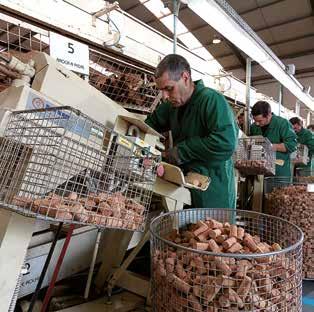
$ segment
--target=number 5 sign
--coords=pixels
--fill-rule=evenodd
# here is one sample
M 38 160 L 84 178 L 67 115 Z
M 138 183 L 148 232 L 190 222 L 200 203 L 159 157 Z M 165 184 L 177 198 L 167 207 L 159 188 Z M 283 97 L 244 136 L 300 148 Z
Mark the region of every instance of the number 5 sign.
M 50 55 L 67 68 L 73 71 L 87 75 L 89 75 L 89 50 L 87 45 L 81 43 L 67 38 L 56 33 L 50 32 Z

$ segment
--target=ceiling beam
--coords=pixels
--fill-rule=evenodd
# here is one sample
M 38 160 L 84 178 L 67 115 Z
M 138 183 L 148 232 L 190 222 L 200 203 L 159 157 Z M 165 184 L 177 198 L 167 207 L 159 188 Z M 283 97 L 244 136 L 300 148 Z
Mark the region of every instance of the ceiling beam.
M 258 7 L 247 10 L 240 13 L 239 13 L 241 16 L 255 11 L 269 7 L 285 1 L 287 0 L 276 0 L 278 1 L 274 1 L 274 2 L 259 6 Z M 192 31 L 196 31 L 205 27 L 206 26 L 208 26 L 208 24 L 203 24 L 205 25 L 202 25 L 190 30 L 192 33 Z M 138 4 L 135 5 L 128 9 L 127 8 L 127 13 L 128 11 L 138 7 L 143 4 L 138 3 Z M 180 12 L 184 11 L 188 9 L 188 6 L 186 5 L 180 7 Z M 153 19 L 146 22 L 144 23 L 149 24 L 155 21 L 157 19 Z M 314 1 L 314 0 L 310 0 L 313 1 Z
M 238 14 L 242 16 L 249 13 L 272 6 L 282 2 L 284 2 L 287 0 L 276 0 L 278 1 L 274 1 L 274 2 L 259 6 L 255 8 L 251 9 L 238 13 Z
M 278 81 L 308 107 L 314 111 L 314 103 L 312 98 L 308 94 L 304 92 L 302 84 L 292 76 L 287 73 L 285 69 L 285 66 L 271 50 L 256 36 L 255 36 L 253 31 L 231 8 L 225 0 L 220 2 L 213 0 L 202 0 L 198 1 L 188 0 L 189 8 L 193 11 L 225 37 L 250 57 L 260 63 L 263 68 L 271 75 L 276 77 Z
M 273 43 L 267 45 L 270 47 L 282 44 L 293 42 L 299 40 L 310 38 L 313 38 L 314 36 L 314 32 L 313 34 L 309 34 L 292 38 L 285 40 L 278 41 Z M 229 53 L 228 54 L 224 54 L 216 56 L 215 59 L 218 60 L 223 58 L 232 56 L 233 54 Z M 205 44 L 205 46 L 209 46 L 213 44 L 211 43 L 207 43 L 209 44 Z M 282 56 L 277 56 L 281 59 L 285 57 Z M 300 53 L 302 53 L 301 51 Z
M 227 45 L 232 51 L 233 53 L 236 57 L 240 63 L 241 64 L 241 68 L 245 70 L 246 68 L 246 60 L 242 55 L 240 52 L 240 50 L 231 42 L 225 38 L 223 39 Z
M 312 15 L 307 15 L 302 17 L 301 17 L 289 20 L 289 21 L 278 23 L 264 27 L 258 29 L 258 28 L 253 29 L 256 33 L 259 32 L 266 30 L 270 30 L 273 28 L 281 26 L 285 26 L 292 23 L 303 20 L 307 18 L 312 17 Z M 194 28 L 190 29 L 191 32 L 198 31 L 210 26 L 209 24 L 203 24 L 199 26 Z M 313 1 L 314 3 L 314 0 L 310 0 Z
M 252 77 L 252 83 L 265 80 L 276 80 L 275 78 L 270 75 L 260 75 L 262 76 Z M 314 73 L 314 67 L 309 67 L 311 68 L 307 68 L 296 70 L 295 76 L 297 76 L 303 74 L 310 73 Z
M 273 28 L 284 26 L 297 22 L 301 21 L 308 18 L 312 17 L 313 16 L 308 14 L 301 17 L 296 18 L 288 20 L 288 21 L 277 23 L 263 27 L 259 28 L 255 28 L 254 31 L 256 32 L 260 32 L 266 30 L 271 30 Z
M 314 55 L 314 49 L 309 49 L 304 51 L 291 54 L 281 55 L 278 56 L 281 60 L 290 59 L 301 57 L 309 55 Z M 226 71 L 230 71 L 240 69 L 242 69 L 242 67 L 237 65 L 236 66 L 232 66 L 224 68 Z M 257 62 L 255 65 L 259 65 Z M 228 55 L 232 55 L 234 54 L 230 54 Z
M 131 10 L 132 10 L 144 5 L 144 3 L 148 2 L 150 0 L 146 0 L 146 1 L 141 3 L 139 2 L 136 4 L 126 9 L 125 11 L 128 12 Z

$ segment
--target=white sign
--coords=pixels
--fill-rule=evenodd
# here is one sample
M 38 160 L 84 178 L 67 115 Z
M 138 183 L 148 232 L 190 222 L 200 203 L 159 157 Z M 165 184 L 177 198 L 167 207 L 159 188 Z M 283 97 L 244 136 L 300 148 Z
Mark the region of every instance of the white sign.
M 89 75 L 89 50 L 88 46 L 79 42 L 73 40 L 52 32 L 50 32 L 50 55 L 67 68 L 73 71 L 87 75 Z
M 26 272 L 24 272 L 21 281 L 21 286 L 18 297 L 21 297 L 29 294 L 35 291 L 42 270 L 47 257 L 47 253 L 34 258 L 28 259 L 26 260 L 25 264 Z M 44 287 L 49 284 L 48 283 L 48 274 L 46 274 L 43 282 L 42 287 Z

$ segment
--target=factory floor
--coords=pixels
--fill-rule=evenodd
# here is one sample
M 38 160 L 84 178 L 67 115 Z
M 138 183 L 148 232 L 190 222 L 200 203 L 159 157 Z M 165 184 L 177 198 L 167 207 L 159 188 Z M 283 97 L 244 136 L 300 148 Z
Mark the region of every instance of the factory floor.
M 111 304 L 107 304 L 103 298 L 93 301 L 65 309 L 59 310 L 59 312 L 117 312 L 122 312 L 135 311 L 135 309 L 141 306 L 143 307 L 145 301 L 143 298 L 128 292 L 124 292 L 120 294 L 113 296 Z M 141 310 L 144 311 L 144 309 Z
M 303 312 L 314 312 L 314 281 L 303 281 Z
M 127 292 L 125 292 L 116 296 L 111 305 L 105 304 L 104 299 L 100 299 L 77 306 L 62 310 L 58 312 L 91 312 L 89 311 L 98 312 L 124 312 L 133 310 L 134 311 L 144 311 L 144 309 L 136 310 L 136 307 L 143 306 L 144 302 L 142 298 Z M 314 312 L 314 281 L 303 281 L 303 312 Z

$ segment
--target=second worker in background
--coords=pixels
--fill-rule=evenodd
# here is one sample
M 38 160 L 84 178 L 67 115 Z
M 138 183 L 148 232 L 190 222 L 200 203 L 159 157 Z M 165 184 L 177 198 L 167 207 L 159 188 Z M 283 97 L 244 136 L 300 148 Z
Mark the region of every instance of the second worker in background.
M 299 164 L 297 165 L 297 169 L 306 169 L 310 174 L 314 169 L 314 133 L 310 130 L 304 128 L 302 124 L 302 120 L 298 117 L 294 117 L 290 119 L 290 123 L 291 123 L 296 134 L 298 143 L 307 146 L 309 154 L 308 155 L 309 159 L 307 165 L 303 165 Z
M 297 144 L 297 138 L 295 133 L 290 123 L 287 119 L 277 116 L 271 112 L 271 107 L 269 103 L 265 101 L 257 101 L 252 108 L 251 113 L 255 122 L 251 127 L 250 132 L 250 136 L 261 135 L 269 139 L 272 144 L 273 151 L 277 152 L 276 153 L 276 159 L 284 160 L 284 164 L 281 166 L 276 164 L 276 176 L 289 177 L 292 175 L 292 170 L 291 165 L 290 154 L 296 150 Z
M 222 94 L 212 89 L 205 87 L 202 80 L 193 82 L 191 78 L 191 71 L 189 63 L 181 55 L 170 54 L 163 59 L 156 68 L 155 76 L 157 87 L 162 93 L 163 101 L 146 120 L 147 124 L 159 132 L 172 131 L 174 147 L 166 151 L 166 161 L 181 167 L 185 173 L 191 171 L 211 177 L 211 183 L 207 191 L 191 190 L 192 203 L 193 207 L 204 208 L 235 208 L 235 184 L 232 155 L 236 148 L 238 131 L 232 110 Z

